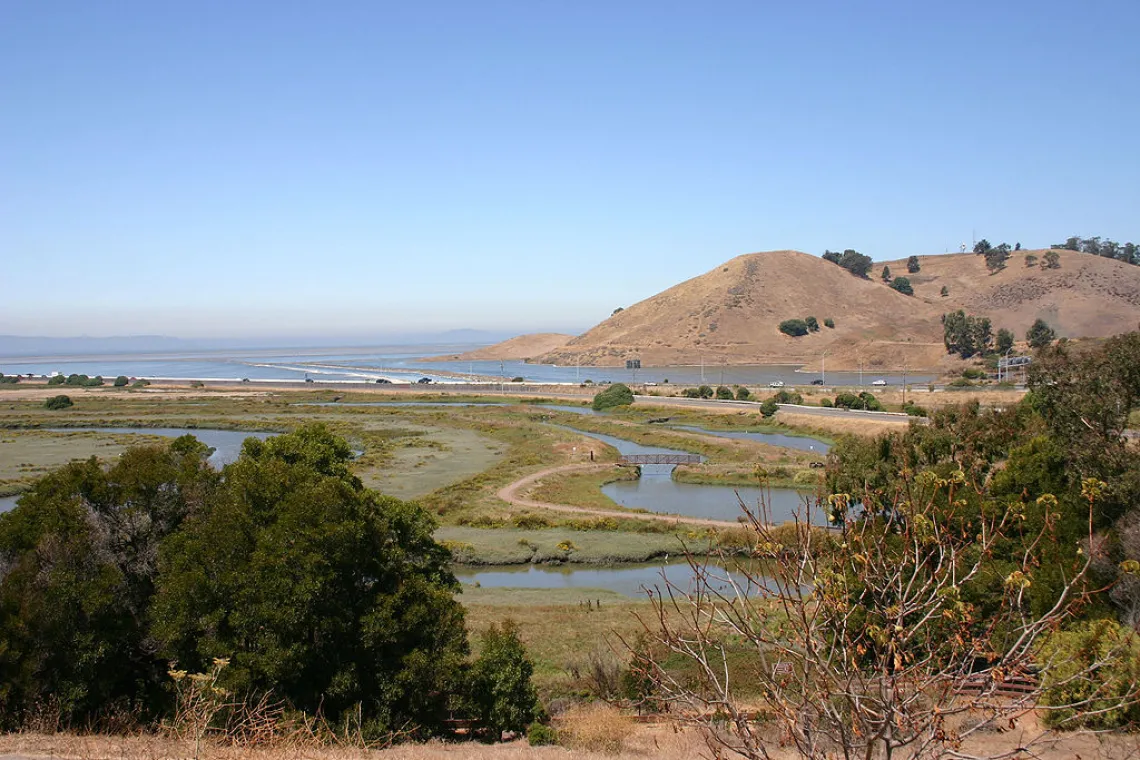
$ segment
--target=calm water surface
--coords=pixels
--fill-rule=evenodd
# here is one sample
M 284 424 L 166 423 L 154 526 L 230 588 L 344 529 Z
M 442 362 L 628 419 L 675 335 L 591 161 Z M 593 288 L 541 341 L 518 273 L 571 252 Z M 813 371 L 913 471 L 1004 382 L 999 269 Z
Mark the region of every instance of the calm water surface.
M 665 578 L 682 590 L 692 589 L 694 571 L 687 562 L 668 563 L 606 567 L 593 567 L 554 565 L 507 566 L 483 568 L 464 566 L 452 567 L 456 577 L 464 584 L 478 584 L 483 587 L 496 588 L 580 589 L 605 589 L 631 597 L 644 597 L 648 590 L 665 590 Z M 710 569 L 711 586 L 725 592 L 730 591 L 729 575 L 724 568 L 715 566 Z M 738 574 L 731 574 L 743 588 L 747 582 Z M 753 587 L 750 593 L 755 593 L 757 589 Z
M 749 440 L 789 448 L 826 454 L 830 449 L 830 445 L 820 440 L 814 438 L 773 433 L 738 431 L 726 431 L 710 430 L 693 426 L 670 426 L 675 429 L 688 431 L 718 437 Z

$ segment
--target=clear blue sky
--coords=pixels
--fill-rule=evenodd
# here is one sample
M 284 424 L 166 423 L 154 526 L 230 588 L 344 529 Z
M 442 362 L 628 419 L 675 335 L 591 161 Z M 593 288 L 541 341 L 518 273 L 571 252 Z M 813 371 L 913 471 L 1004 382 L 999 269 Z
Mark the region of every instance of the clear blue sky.
M 354 335 L 441 328 L 585 328 L 623 307 L 742 253 L 779 248 L 855 248 L 878 259 L 954 250 L 972 236 L 1042 247 L 1070 235 L 1140 238 L 1140 2 L 1114 2 L 726 2 L 461 1 L 451 2 L 45 2 L 0 0 L 0 333 L 38 335 L 161 333 L 178 336 L 316 334 Z

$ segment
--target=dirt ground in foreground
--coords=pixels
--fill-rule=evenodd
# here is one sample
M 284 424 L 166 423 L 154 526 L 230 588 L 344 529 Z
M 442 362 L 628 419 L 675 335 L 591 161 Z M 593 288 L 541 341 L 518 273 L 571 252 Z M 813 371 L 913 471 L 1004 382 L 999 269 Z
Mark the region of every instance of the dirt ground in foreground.
M 469 760 L 514 760 L 518 758 L 560 758 L 567 760 L 637 759 L 684 760 L 713 757 L 699 730 L 670 723 L 632 725 L 617 734 L 624 734 L 620 750 L 602 748 L 530 747 L 524 739 L 492 745 L 469 742 L 446 742 L 408 743 L 384 749 L 368 750 L 352 747 L 332 747 L 300 745 L 265 748 L 237 748 L 203 744 L 196 755 L 203 760 Z M 196 757 L 194 743 L 153 735 L 122 737 L 95 735 L 15 733 L 0 736 L 0 756 L 3 760 L 51 758 L 67 758 L 77 760 L 171 760 Z M 1050 760 L 1125 760 L 1140 756 L 1140 738 L 1131 734 L 1067 734 L 1052 742 L 1036 745 L 1032 754 L 1016 756 Z M 975 757 L 990 757 L 1007 753 L 1039 732 L 1031 720 L 1030 725 L 1010 731 L 992 732 L 962 746 L 961 751 Z M 790 749 L 771 748 L 774 760 L 792 760 L 799 756 Z

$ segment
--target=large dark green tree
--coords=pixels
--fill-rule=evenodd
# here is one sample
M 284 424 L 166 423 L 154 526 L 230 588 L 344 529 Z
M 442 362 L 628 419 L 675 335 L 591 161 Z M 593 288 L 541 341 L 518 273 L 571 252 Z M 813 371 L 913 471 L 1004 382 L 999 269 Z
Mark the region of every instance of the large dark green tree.
M 320 711 L 335 720 L 350 710 L 358 710 L 370 735 L 410 727 L 432 732 L 442 726 L 450 693 L 458 690 L 462 662 L 467 652 L 462 608 L 452 597 L 458 586 L 449 569 L 449 553 L 432 539 L 433 522 L 421 508 L 365 489 L 347 468 L 352 453 L 346 443 L 319 426 L 264 440 L 248 439 L 237 462 L 227 467 L 213 508 L 191 521 L 162 548 L 162 571 L 154 607 L 155 633 L 163 654 L 190 670 L 204 669 L 213 657 L 229 657 L 225 685 L 241 693 L 274 693 L 305 711 Z
M 130 448 L 108 469 L 93 459 L 71 463 L 38 481 L 13 510 L 0 517 L 0 726 L 16 727 L 40 707 L 56 711 L 65 722 L 87 722 L 118 708 L 154 715 L 164 704 L 166 663 L 156 656 L 146 623 L 158 572 L 159 546 L 191 516 L 203 510 L 216 483 L 216 474 L 205 465 L 208 449 L 188 435 L 168 447 L 149 446 Z

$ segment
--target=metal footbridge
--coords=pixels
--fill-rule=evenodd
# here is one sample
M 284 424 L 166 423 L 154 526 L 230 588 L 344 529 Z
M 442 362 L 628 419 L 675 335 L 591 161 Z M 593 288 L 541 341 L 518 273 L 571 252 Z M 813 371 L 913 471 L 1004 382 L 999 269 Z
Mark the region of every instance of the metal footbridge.
M 621 463 L 625 464 L 648 465 L 669 465 L 692 464 L 700 464 L 702 459 L 699 455 L 691 454 L 642 454 L 638 455 L 626 455 L 622 457 Z

